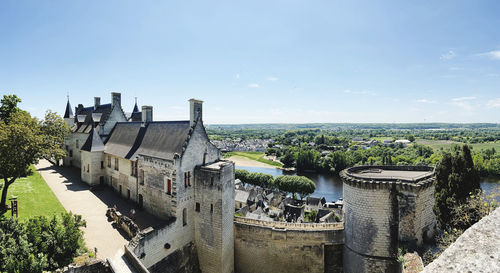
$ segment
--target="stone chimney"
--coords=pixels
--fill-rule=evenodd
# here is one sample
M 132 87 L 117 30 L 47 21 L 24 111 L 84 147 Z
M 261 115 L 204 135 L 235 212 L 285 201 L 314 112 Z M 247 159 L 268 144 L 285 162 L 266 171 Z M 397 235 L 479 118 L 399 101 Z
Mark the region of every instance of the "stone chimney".
M 111 102 L 112 100 L 112 104 L 113 108 L 115 106 L 121 107 L 121 93 L 113 92 L 111 94 L 112 97 Z
M 100 105 L 100 97 L 94 97 L 94 110 L 96 110 Z
M 153 107 L 151 106 L 142 106 L 142 122 L 143 124 L 148 123 L 153 121 Z
M 193 126 L 198 119 L 202 120 L 202 107 L 203 101 L 194 99 L 191 99 L 189 100 L 190 104 L 190 126 Z

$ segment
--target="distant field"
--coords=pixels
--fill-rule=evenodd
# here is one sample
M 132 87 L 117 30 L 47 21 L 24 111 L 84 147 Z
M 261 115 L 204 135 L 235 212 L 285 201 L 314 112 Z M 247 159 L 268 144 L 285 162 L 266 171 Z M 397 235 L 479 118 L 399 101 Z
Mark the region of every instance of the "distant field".
M 265 154 L 266 153 L 258 152 L 229 152 L 225 154 L 225 157 L 228 158 L 231 156 L 240 156 L 263 163 L 276 167 L 281 167 L 284 165 L 279 162 L 272 161 L 264 158 Z
M 33 174 L 27 177 L 17 179 L 8 189 L 7 203 L 10 205 L 10 201 L 8 199 L 13 196 L 17 196 L 18 204 L 19 219 L 23 220 L 35 216 L 51 216 L 55 214 L 59 214 L 65 212 L 64 208 L 46 183 L 37 171 L 32 166 Z M 3 214 L 8 217 L 12 216 L 10 210 Z
M 452 145 L 463 145 L 464 143 L 452 141 L 444 140 L 433 140 L 417 139 L 415 143 L 431 146 L 433 149 L 438 150 L 441 148 L 445 149 L 449 149 Z M 495 150 L 500 151 L 500 142 L 493 142 L 489 143 L 483 143 L 469 144 L 469 146 L 472 146 L 474 150 L 481 150 L 486 149 L 495 148 Z

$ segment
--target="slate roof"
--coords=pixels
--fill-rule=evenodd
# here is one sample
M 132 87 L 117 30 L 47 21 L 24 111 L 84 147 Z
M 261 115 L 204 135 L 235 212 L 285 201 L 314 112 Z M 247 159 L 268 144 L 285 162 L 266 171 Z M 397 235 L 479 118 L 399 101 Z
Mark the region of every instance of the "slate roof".
M 181 155 L 183 151 L 183 147 L 188 138 L 191 129 L 189 121 L 161 121 L 159 122 L 149 122 L 143 128 L 141 122 L 120 122 L 116 124 L 105 143 L 106 153 L 129 159 L 133 159 L 139 155 L 144 155 L 164 159 L 172 160 L 176 153 Z
M 248 192 L 241 190 L 235 190 L 235 201 L 245 203 L 247 202 L 249 196 L 249 192 Z
M 85 151 L 92 152 L 99 151 L 104 151 L 105 148 L 103 143 L 95 128 L 90 131 L 88 138 L 80 150 Z
M 75 114 L 76 112 L 75 119 L 75 124 L 72 129 L 72 132 L 85 133 L 89 133 L 92 129 L 92 113 L 101 113 L 102 115 L 100 120 L 99 125 L 104 125 L 109 117 L 112 110 L 112 104 L 100 104 L 94 111 L 94 106 L 82 108 L 84 107 L 80 105 L 76 109 Z M 85 121 L 79 125 L 77 122 L 77 115 L 86 115 Z
M 68 99 L 66 107 L 64 117 L 62 118 L 74 118 L 73 112 L 70 104 L 69 99 Z

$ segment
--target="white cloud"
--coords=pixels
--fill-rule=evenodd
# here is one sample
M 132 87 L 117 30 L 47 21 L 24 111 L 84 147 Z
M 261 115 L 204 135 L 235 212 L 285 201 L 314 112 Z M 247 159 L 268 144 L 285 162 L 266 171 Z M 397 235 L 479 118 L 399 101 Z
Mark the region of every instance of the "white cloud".
M 473 96 L 469 96 L 467 97 L 460 97 L 454 98 L 451 100 L 455 102 L 462 101 L 473 100 L 477 98 Z
M 235 76 L 237 80 L 238 79 L 240 78 L 240 74 L 236 74 Z
M 494 98 L 496 99 L 492 99 L 487 102 L 487 107 L 490 108 L 500 108 L 500 98 Z
M 252 84 L 248 84 L 248 87 L 255 88 L 260 88 L 260 85 L 255 83 L 250 83 Z
M 371 91 L 363 90 L 353 90 L 347 89 L 342 92 L 349 94 L 364 95 L 371 95 L 373 96 L 377 94 Z
M 426 103 L 431 104 L 436 103 L 436 101 L 430 100 L 424 98 L 422 99 L 418 99 L 417 102 L 422 103 Z
M 279 79 L 276 77 L 271 76 L 267 78 L 269 81 L 276 81 Z
M 462 108 L 467 111 L 470 111 L 474 109 L 473 105 L 470 104 L 470 100 L 475 100 L 477 98 L 473 96 L 470 96 L 466 97 L 462 97 L 452 98 L 451 100 L 451 104 L 456 106 Z
M 456 55 L 457 54 L 453 51 L 451 50 L 446 53 L 442 54 L 441 53 L 440 59 L 445 60 L 449 60 L 453 59 Z
M 500 50 L 497 50 L 493 51 L 477 54 L 479 56 L 486 56 L 494 60 L 500 60 Z

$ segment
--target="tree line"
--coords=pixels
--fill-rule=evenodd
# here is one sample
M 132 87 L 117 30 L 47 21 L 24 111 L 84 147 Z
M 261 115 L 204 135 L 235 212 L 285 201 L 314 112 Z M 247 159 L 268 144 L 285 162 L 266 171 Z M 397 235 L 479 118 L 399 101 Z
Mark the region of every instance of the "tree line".
M 292 196 L 299 194 L 301 199 L 311 194 L 315 191 L 316 187 L 313 181 L 308 178 L 304 176 L 280 175 L 275 178 L 271 175 L 262 173 L 254 172 L 248 172 L 247 170 L 235 169 L 235 178 L 240 180 L 244 183 L 253 185 L 258 186 L 269 189 L 275 189 L 292 194 Z

